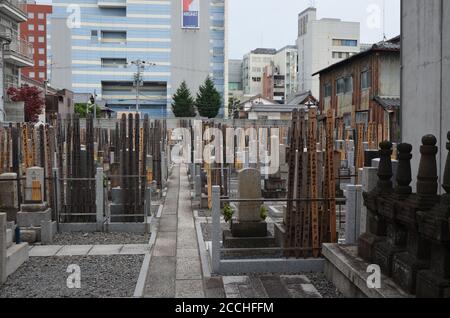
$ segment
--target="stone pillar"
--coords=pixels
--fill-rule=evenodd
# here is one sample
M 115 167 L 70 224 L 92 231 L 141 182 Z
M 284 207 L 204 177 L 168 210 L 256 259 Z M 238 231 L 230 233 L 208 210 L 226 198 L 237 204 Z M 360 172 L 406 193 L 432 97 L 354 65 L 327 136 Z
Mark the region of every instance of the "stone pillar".
M 366 193 L 368 193 L 372 191 L 376 188 L 378 178 L 377 176 L 378 168 L 366 167 L 364 169 L 363 167 L 362 180 L 362 191 Z M 361 204 L 360 230 L 360 234 L 366 233 L 367 229 L 367 207 L 363 204 Z
M 347 185 L 346 190 L 346 211 L 345 218 L 346 222 L 345 227 L 345 244 L 349 245 L 353 245 L 357 244 L 357 241 L 360 234 L 360 215 L 362 203 L 362 185 Z
M 385 141 L 380 144 L 380 160 L 378 168 L 378 175 L 377 173 L 379 179 L 377 183 L 377 192 L 382 193 L 388 193 L 392 192 L 393 186 L 392 180 L 391 180 L 393 176 L 392 165 L 391 157 L 392 153 L 392 143 Z
M 384 274 L 391 276 L 393 268 L 393 261 L 395 254 L 406 251 L 406 245 L 407 233 L 405 228 L 396 222 L 396 215 L 397 211 L 396 206 L 397 202 L 397 198 L 393 191 L 392 150 L 392 143 L 386 142 L 381 144 L 382 151 L 378 174 L 379 178 L 377 189 L 379 194 L 376 198 L 377 211 L 376 216 L 384 228 L 382 233 L 383 239 L 375 243 L 374 254 L 374 262 L 380 266 Z
M 18 203 L 17 173 L 5 173 L 0 175 L 0 190 L 0 205 L 7 209 L 16 210 L 19 208 Z
M 417 193 L 419 198 L 420 204 L 419 208 L 424 209 L 431 208 L 438 199 L 438 183 L 437 164 L 436 157 L 438 152 L 437 141 L 436 137 L 432 135 L 423 136 L 422 143 L 423 144 L 420 148 L 421 157 L 419 165 L 419 169 L 417 179 Z
M 167 170 L 168 168 L 167 163 L 168 161 L 166 156 L 164 152 L 161 152 L 161 184 L 162 188 L 165 188 L 167 180 Z
M 412 194 L 411 181 L 411 158 L 412 146 L 408 144 L 400 144 L 397 149 L 399 153 L 398 155 L 399 163 L 397 177 L 397 186 L 395 190 L 395 194 L 397 198 L 396 209 L 396 222 L 406 230 L 406 251 L 394 255 L 392 269 L 392 277 L 394 281 L 406 291 L 415 295 L 417 271 L 422 268 L 426 268 L 427 264 L 420 259 L 425 249 L 424 246 L 418 236 L 416 218 L 417 196 Z
M 103 182 L 104 182 L 103 168 L 97 168 L 96 173 L 95 182 L 96 192 L 95 190 L 96 206 L 96 215 L 97 231 L 102 231 L 103 227 L 104 217 L 104 186 Z
M 443 188 L 445 192 L 440 201 L 430 210 L 417 212 L 419 235 L 428 243 L 429 249 L 429 269 L 419 271 L 417 275 L 417 296 L 423 298 L 450 298 L 450 225 L 449 221 L 450 217 L 450 155 L 448 154 L 444 171 Z M 421 200 L 421 204 L 430 200 L 428 199 L 424 200 L 423 196 L 426 189 L 427 191 L 426 195 L 432 197 L 437 190 L 434 186 L 437 179 L 437 167 L 436 163 L 435 152 L 432 146 L 436 144 L 437 140 L 428 136 L 423 139 L 427 157 L 425 159 L 428 166 L 420 166 L 417 186 L 421 191 L 422 195 Z M 447 150 L 450 151 L 450 131 L 447 135 L 448 142 L 446 146 Z M 427 172 L 431 173 L 427 177 L 423 174 Z
M 220 219 L 221 215 L 220 206 L 220 186 L 213 186 L 212 189 L 212 244 L 211 248 L 212 248 L 211 254 L 212 264 L 212 271 L 215 275 L 220 273 L 220 267 L 221 247 L 220 243 L 221 235 L 222 230 L 221 229 Z
M 6 282 L 7 277 L 6 273 L 7 251 L 6 229 L 7 217 L 5 213 L 0 213 L 0 285 Z
M 384 195 L 387 196 L 393 192 L 391 179 L 393 175 L 392 170 L 391 156 L 392 152 L 392 144 L 386 141 L 381 143 L 379 153 L 380 157 L 377 174 L 378 178 L 376 187 L 373 191 L 363 194 L 364 204 L 367 208 L 367 221 L 366 232 L 361 235 L 358 242 L 358 253 L 360 257 L 369 262 L 373 262 L 375 254 L 375 244 L 385 238 L 386 234 L 386 221 L 378 212 L 378 201 L 380 197 Z
M 201 197 L 202 192 L 201 181 L 201 176 L 199 175 L 195 175 L 194 179 L 195 197 L 196 199 L 200 199 Z

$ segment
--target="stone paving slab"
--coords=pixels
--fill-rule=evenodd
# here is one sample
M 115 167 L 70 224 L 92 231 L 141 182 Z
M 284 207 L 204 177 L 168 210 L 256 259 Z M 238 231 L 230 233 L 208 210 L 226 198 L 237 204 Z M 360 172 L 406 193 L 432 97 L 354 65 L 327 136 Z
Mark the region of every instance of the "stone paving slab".
M 115 255 L 120 254 L 121 251 L 123 247 L 123 245 L 96 245 L 92 247 L 93 248 L 89 251 L 89 255 Z
M 219 277 L 212 277 L 204 279 L 205 297 L 210 298 L 225 298 L 225 295 L 223 283 L 221 278 Z
M 261 276 L 260 279 L 266 291 L 269 298 L 290 298 L 291 296 L 288 291 L 284 285 L 281 281 L 279 277 L 275 276 Z
M 176 288 L 175 297 L 178 298 L 204 298 L 205 296 L 203 289 L 203 282 L 201 279 L 197 280 L 178 280 L 177 278 L 176 283 Z
M 29 252 L 29 256 L 32 257 L 43 257 L 54 256 L 59 250 L 63 248 L 63 246 L 61 245 L 51 245 L 47 246 L 35 246 L 30 248 Z
M 62 247 L 56 254 L 56 256 L 80 256 L 87 255 L 89 252 L 93 247 L 93 245 L 67 245 Z
M 147 279 L 146 286 L 144 293 L 145 297 L 156 298 L 171 298 L 175 297 L 175 281 L 176 261 L 176 257 L 163 257 L 153 256 L 151 260 L 149 271 Z
M 143 255 L 149 252 L 151 248 L 151 246 L 147 244 L 128 244 L 123 245 L 63 245 L 51 245 L 35 246 L 30 248 L 29 253 L 29 257 L 40 257 L 63 256 L 83 256 L 87 255 L 96 256 L 121 255 Z
M 222 276 L 223 287 L 226 298 L 321 298 L 321 295 L 310 281 L 305 275 L 265 275 L 261 276 Z
M 182 279 L 180 280 L 193 279 L 202 279 L 201 266 L 200 262 L 198 259 L 186 258 L 177 258 L 176 274 L 176 278 L 177 280 Z
M 151 246 L 147 244 L 130 244 L 128 245 L 124 245 L 120 252 L 121 255 L 142 255 L 147 253 L 151 250 Z
M 161 218 L 159 227 L 160 225 L 159 231 L 162 232 L 176 232 L 177 228 L 177 219 L 176 215 L 165 215 Z
M 175 257 L 176 255 L 177 241 L 176 236 L 176 232 L 162 232 L 160 233 L 159 233 L 155 243 L 153 254 L 155 256 L 168 256 Z
M 199 252 L 196 246 L 191 247 L 193 248 L 177 249 L 177 257 L 180 258 L 186 258 L 191 259 L 198 258 L 199 256 Z

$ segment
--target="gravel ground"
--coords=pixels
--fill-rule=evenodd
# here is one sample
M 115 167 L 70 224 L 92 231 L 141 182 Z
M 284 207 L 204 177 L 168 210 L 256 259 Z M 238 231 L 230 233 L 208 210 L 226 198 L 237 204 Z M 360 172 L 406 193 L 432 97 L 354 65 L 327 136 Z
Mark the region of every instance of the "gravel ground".
M 62 257 L 40 257 L 32 258 L 18 269 L 14 274 L 10 276 L 5 284 L 0 287 L 0 298 L 63 298 L 67 297 L 82 298 L 93 298 L 132 297 L 137 281 L 142 264 L 144 255 L 134 256 L 106 256 Z M 66 282 L 70 274 L 65 271 L 71 263 L 80 266 L 81 274 L 81 289 L 68 289 Z
M 311 282 L 316 288 L 323 298 L 344 298 L 344 297 L 336 288 L 333 283 L 328 280 L 326 278 L 324 273 L 306 273 L 308 274 L 304 274 L 311 280 Z
M 72 232 L 65 232 L 56 234 L 52 245 L 85 245 L 98 244 L 102 245 L 121 244 L 145 244 L 149 242 L 150 234 L 119 233 L 110 233 L 96 232 L 92 233 Z

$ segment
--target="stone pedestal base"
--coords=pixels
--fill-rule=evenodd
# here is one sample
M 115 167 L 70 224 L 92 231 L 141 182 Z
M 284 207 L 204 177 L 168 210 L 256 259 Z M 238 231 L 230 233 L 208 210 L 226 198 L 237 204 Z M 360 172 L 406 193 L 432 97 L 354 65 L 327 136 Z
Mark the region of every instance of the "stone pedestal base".
M 274 235 L 278 245 L 281 247 L 284 247 L 285 245 L 285 236 L 286 230 L 284 224 L 281 224 L 275 223 L 274 228 Z
M 281 199 L 286 198 L 287 194 L 287 191 L 285 190 L 267 190 L 263 189 L 262 192 L 264 198 L 269 199 Z
M 49 207 L 48 209 L 43 211 L 29 212 L 23 212 L 21 211 L 17 213 L 17 225 L 20 227 L 40 227 L 42 222 L 47 221 L 51 221 L 51 210 Z
M 208 197 L 207 195 L 202 193 L 201 195 L 200 202 L 200 208 L 204 209 L 208 209 Z
M 233 237 L 240 238 L 256 238 L 267 237 L 268 233 L 267 232 L 267 224 L 264 220 L 260 222 L 233 222 L 231 229 L 231 234 L 232 232 Z
M 417 275 L 417 280 L 416 293 L 418 298 L 450 298 L 450 279 L 444 279 L 438 276 L 430 270 L 426 270 L 424 271 L 419 271 Z
M 401 287 L 406 291 L 411 294 L 416 294 L 416 283 L 417 275 L 418 271 L 428 268 L 427 262 L 421 261 L 408 252 L 404 252 L 395 255 L 393 259 L 392 268 L 392 279 Z
M 276 247 L 278 246 L 276 240 L 274 236 L 256 237 L 236 237 L 229 231 L 223 231 L 223 247 L 226 248 L 265 248 Z
M 374 250 L 375 244 L 383 240 L 385 238 L 368 233 L 364 233 L 359 237 L 358 244 L 358 256 L 360 257 L 364 260 L 368 262 L 372 262 L 374 258 L 375 252 Z
M 397 254 L 405 251 L 405 249 L 397 246 L 393 246 L 386 242 L 380 242 L 375 244 L 374 255 L 373 262 L 379 265 L 381 269 L 384 274 L 390 277 L 392 276 L 393 261 L 395 254 Z

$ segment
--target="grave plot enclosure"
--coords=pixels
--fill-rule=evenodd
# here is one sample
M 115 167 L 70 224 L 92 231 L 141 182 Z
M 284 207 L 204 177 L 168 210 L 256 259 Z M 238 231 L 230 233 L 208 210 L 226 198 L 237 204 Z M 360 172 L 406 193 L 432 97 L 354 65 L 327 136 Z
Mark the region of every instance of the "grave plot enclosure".
M 129 114 L 116 121 L 111 120 L 107 123 L 94 121 L 92 117 L 81 120 L 75 115 L 65 119 L 58 118 L 50 125 L 40 125 L 24 124 L 0 126 L 0 180 L 2 187 L 0 193 L 0 209 L 8 211 L 8 219 L 15 220 L 15 214 L 23 203 L 46 202 L 52 210 L 52 219 L 60 223 L 85 223 L 144 222 L 144 216 L 150 209 L 150 187 L 154 199 L 158 198 L 165 183 L 166 174 L 162 173 L 163 168 L 167 168 L 167 162 L 160 162 L 168 157 L 164 155 L 167 150 L 167 128 L 165 122 Z M 40 167 L 45 175 L 42 182 L 27 183 L 26 170 L 33 167 Z

